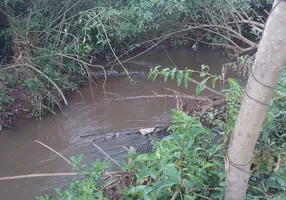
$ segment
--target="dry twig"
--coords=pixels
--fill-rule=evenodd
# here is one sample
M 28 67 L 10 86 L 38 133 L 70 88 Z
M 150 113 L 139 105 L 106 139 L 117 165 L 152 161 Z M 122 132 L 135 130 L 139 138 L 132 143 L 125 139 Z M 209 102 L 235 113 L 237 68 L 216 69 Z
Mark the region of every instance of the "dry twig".
M 38 143 L 50 150 L 62 158 L 68 163 L 72 166 L 74 165 L 66 158 L 58 152 L 47 145 L 37 140 L 33 141 L 37 143 Z

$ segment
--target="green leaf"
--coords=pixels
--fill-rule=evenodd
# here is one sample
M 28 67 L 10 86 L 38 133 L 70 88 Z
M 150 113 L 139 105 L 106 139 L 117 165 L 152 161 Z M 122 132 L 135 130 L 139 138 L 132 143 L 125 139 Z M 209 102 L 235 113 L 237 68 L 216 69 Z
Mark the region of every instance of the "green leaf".
M 44 196 L 36 197 L 37 200 L 51 200 L 54 198 L 51 196 L 46 195 Z
M 229 78 L 228 81 L 229 84 L 231 89 L 235 90 L 235 91 L 240 93 L 238 94 L 242 94 L 242 88 L 238 81 L 237 80 L 233 78 Z
M 216 77 L 212 79 L 212 87 L 215 88 L 216 83 L 218 79 L 217 77 Z
M 201 65 L 201 70 L 202 68 L 200 75 L 200 77 L 205 77 L 209 71 L 210 69 L 211 68 L 207 65 Z
M 83 154 L 81 154 L 78 158 L 73 156 L 71 158 L 72 163 L 74 166 L 78 166 L 81 161 L 83 157 Z
M 146 154 L 141 154 L 136 157 L 136 161 L 147 161 L 156 160 L 155 156 L 153 154 L 149 154 L 145 153 Z
M 151 67 L 149 74 L 148 79 L 152 79 L 150 78 L 152 77 L 154 73 L 154 69 L 152 68 Z
M 130 193 L 133 194 L 137 193 L 144 192 L 144 190 L 149 186 L 143 185 L 139 185 L 135 187 L 134 187 L 129 190 Z
M 71 157 L 72 164 L 74 164 L 76 166 L 78 163 L 77 158 L 74 156 Z
M 203 70 L 204 72 L 206 68 L 207 73 L 210 69 L 211 68 L 207 65 L 203 65 L 205 64 L 201 65 L 202 72 Z
M 155 188 L 151 187 L 147 187 L 147 189 L 146 187 L 143 193 L 143 197 L 145 197 L 142 199 L 147 200 L 151 200 L 148 196 L 148 194 Z
M 284 178 L 285 177 L 280 177 L 277 179 L 277 183 L 278 182 L 280 186 L 285 188 L 286 186 L 286 177 Z
M 166 82 L 167 81 L 170 74 L 170 69 L 168 68 L 166 68 L 162 70 L 162 74 L 164 75 L 164 82 Z
M 207 73 L 203 71 L 201 72 L 200 73 L 200 77 L 205 77 L 205 76 Z
M 194 143 L 195 141 L 193 137 L 190 137 L 186 144 L 185 143 L 186 147 L 190 148 Z
M 190 189 L 191 188 L 195 187 L 195 182 L 192 180 L 188 180 L 184 179 L 184 185 L 188 188 Z
M 174 180 L 175 185 L 176 184 L 180 184 L 181 182 L 181 175 L 179 171 L 177 169 L 174 164 L 168 164 L 162 167 L 163 173 L 164 175 L 173 180 Z
M 175 68 L 173 68 L 170 75 L 171 76 L 171 80 L 174 80 L 177 69 Z
M 152 179 L 156 179 L 156 173 L 155 169 L 149 168 L 143 168 L 140 172 L 137 178 L 138 183 L 139 182 L 143 179 L 147 177 L 151 177 Z
M 148 79 L 152 79 L 154 82 L 157 77 L 159 73 L 159 72 L 158 68 L 162 66 L 157 66 L 154 68 L 150 69 L 150 70 L 149 74 Z
M 214 166 L 213 165 L 212 163 L 206 163 L 201 167 L 204 169 L 210 167 Z
M 183 78 L 183 73 L 185 73 L 181 70 L 179 71 L 178 71 L 176 75 L 177 84 L 179 87 L 182 82 Z
M 154 185 L 157 189 L 157 193 L 161 192 L 159 191 L 162 190 L 164 188 L 173 186 L 174 185 L 178 183 L 174 182 L 174 180 L 170 179 L 165 179 L 163 180 L 162 180 L 158 182 L 157 181 Z
M 201 92 L 205 89 L 206 85 L 207 82 L 210 77 L 207 78 L 203 80 L 197 85 L 196 90 L 196 95 L 199 96 Z
M 191 70 L 187 70 L 185 71 L 184 80 L 185 88 L 188 89 L 189 83 L 189 79 L 191 76 L 193 71 Z
M 155 155 L 157 159 L 160 159 L 161 156 L 158 148 L 156 152 L 155 150 Z
M 82 154 L 80 155 L 79 155 L 78 159 L 77 157 L 78 163 L 80 163 L 83 157 L 83 154 Z
M 157 71 L 156 73 L 153 74 L 152 81 L 155 81 L 158 75 Z

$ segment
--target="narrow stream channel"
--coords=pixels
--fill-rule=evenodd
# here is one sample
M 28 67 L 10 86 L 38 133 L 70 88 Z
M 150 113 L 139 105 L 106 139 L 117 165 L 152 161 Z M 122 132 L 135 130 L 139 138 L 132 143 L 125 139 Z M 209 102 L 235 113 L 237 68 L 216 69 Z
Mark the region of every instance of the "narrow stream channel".
M 38 140 L 50 146 L 68 158 L 72 156 L 85 155 L 82 163 L 89 163 L 98 159 L 100 155 L 97 149 L 91 145 L 90 138 L 84 139 L 79 136 L 105 131 L 155 125 L 157 122 L 147 121 L 170 112 L 170 108 L 175 108 L 175 101 L 172 99 L 142 99 L 121 101 L 108 104 L 102 104 L 104 96 L 101 86 L 94 86 L 93 88 L 87 87 L 80 89 L 80 93 L 78 92 L 73 93 L 68 99 L 70 106 L 64 109 L 64 113 L 59 113 L 55 116 L 50 115 L 45 117 L 42 121 L 32 119 L 24 120 L 20 120 L 12 130 L 1 130 L 0 135 L 0 177 L 37 173 L 47 173 L 70 172 L 71 168 L 65 161 L 44 147 L 34 142 L 34 140 Z M 211 66 L 211 73 L 220 74 L 222 63 L 228 62 L 228 58 L 219 51 L 201 50 L 195 52 L 191 50 L 182 49 L 180 50 L 168 50 L 169 58 L 164 50 L 151 51 L 135 59 L 148 62 L 160 64 L 164 66 L 173 66 L 172 61 L 180 68 L 189 68 L 200 70 L 201 64 L 207 64 Z M 148 69 L 144 69 L 145 73 L 131 76 L 135 82 L 131 84 L 130 80 L 126 76 L 110 77 L 105 88 L 108 93 L 107 97 L 111 98 L 144 95 L 151 95 L 155 92 L 161 94 L 172 93 L 163 88 L 170 88 L 179 90 L 185 93 L 192 94 L 196 93 L 194 84 L 187 91 L 182 87 L 177 88 L 175 81 L 169 81 L 165 83 L 161 78 L 154 82 L 148 80 Z M 48 193 L 54 193 L 54 188 L 66 185 L 73 177 L 48 177 L 46 178 L 34 178 L 4 181 L 0 181 L 0 200 L 16 200 L 21 199 L 25 200 L 34 199 L 40 195 Z M 100 143 L 100 147 L 105 150 L 117 160 L 121 159 L 123 153 L 119 153 L 121 144 L 130 145 L 139 144 L 147 140 L 144 138 L 135 138 L 129 137 L 127 141 L 123 139 L 117 139 Z M 125 65 L 131 70 L 139 70 L 138 66 L 127 64 Z M 92 89 L 95 98 L 90 94 Z M 200 79 L 197 75 L 196 79 Z

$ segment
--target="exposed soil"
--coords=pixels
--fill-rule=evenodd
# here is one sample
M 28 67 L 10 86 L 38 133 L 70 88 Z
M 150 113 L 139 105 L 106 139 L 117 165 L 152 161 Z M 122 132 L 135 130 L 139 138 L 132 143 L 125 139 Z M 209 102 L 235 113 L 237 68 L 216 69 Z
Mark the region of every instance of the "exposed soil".
M 31 106 L 31 100 L 30 95 L 25 89 L 21 88 L 17 88 L 13 89 L 9 88 L 5 88 L 7 93 L 13 100 L 12 102 L 6 105 L 1 105 L 0 108 L 0 126 L 4 128 L 11 128 L 14 123 L 15 123 L 17 118 L 25 118 L 29 117 L 29 113 Z

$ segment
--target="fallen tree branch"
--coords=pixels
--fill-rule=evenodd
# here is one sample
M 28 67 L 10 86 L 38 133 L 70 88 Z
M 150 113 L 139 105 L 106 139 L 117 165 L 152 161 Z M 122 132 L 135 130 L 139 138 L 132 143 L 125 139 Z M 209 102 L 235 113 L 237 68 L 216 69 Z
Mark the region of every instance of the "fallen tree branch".
M 116 136 L 117 133 L 126 134 L 134 132 L 139 133 L 140 131 L 138 130 L 142 129 L 146 129 L 151 127 L 149 125 L 148 127 L 144 126 L 146 127 L 141 127 L 126 129 L 120 129 L 112 131 L 108 131 L 97 133 L 90 134 L 86 135 L 82 135 L 79 137 L 83 138 L 95 136 L 100 136 L 104 135 L 109 136 Z M 158 128 L 162 128 L 167 126 L 168 125 L 170 124 L 168 123 L 164 124 L 162 124 L 153 126 L 152 128 L 156 127 L 155 128 L 155 130 Z
M 28 178 L 34 178 L 49 177 L 66 176 L 74 176 L 78 174 L 79 173 L 73 172 L 67 172 L 65 173 L 48 173 L 34 174 L 20 175 L 16 176 L 0 177 L 0 181 L 8 180 L 12 180 Z
M 92 141 L 92 145 L 94 146 L 106 156 L 113 162 L 118 166 L 120 167 L 121 170 L 122 168 L 122 166 L 115 160 L 103 150 L 97 145 L 93 142 L 93 139 Z
M 206 97 L 198 96 L 200 97 L 196 96 L 182 95 L 177 95 L 166 94 L 162 95 L 146 95 L 138 96 L 124 97 L 116 99 L 108 98 L 104 98 L 105 101 L 109 102 L 122 101 L 126 100 L 143 99 L 160 98 L 177 98 L 179 97 L 188 99 L 199 100 L 206 99 Z

